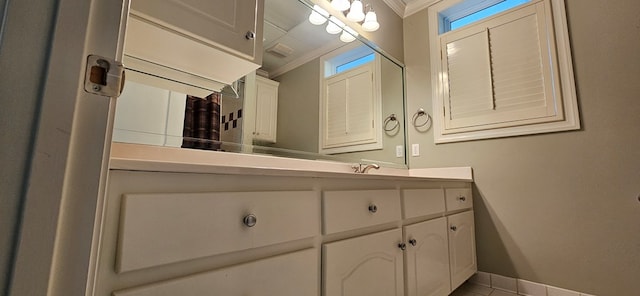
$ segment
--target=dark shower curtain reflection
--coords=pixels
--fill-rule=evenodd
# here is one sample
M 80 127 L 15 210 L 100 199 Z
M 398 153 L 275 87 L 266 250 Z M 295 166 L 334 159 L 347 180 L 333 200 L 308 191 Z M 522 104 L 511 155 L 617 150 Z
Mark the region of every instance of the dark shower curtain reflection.
M 187 95 L 186 101 L 182 148 L 189 148 L 211 150 L 220 150 L 220 93 L 215 92 L 205 98 L 200 98 L 189 95 Z

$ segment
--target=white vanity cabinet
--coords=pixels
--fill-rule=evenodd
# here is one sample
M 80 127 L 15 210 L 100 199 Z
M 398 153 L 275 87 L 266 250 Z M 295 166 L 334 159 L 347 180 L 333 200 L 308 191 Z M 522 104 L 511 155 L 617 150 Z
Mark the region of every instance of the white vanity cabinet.
M 407 296 L 435 296 L 448 295 L 451 290 L 449 264 L 449 242 L 447 230 L 447 219 L 442 215 L 446 212 L 445 203 L 445 196 L 442 188 L 435 189 L 408 189 L 402 190 L 402 194 L 405 218 L 425 217 L 420 220 L 432 218 L 429 220 L 408 225 L 403 227 L 404 241 L 407 247 L 405 257 L 407 284 Z
M 445 296 L 476 272 L 476 266 L 471 189 L 467 186 L 442 188 L 327 191 L 323 192 L 323 234 L 345 236 L 342 240 L 323 244 L 323 271 L 324 295 L 343 295 L 347 296 L 370 295 Z
M 475 248 L 475 232 L 473 211 L 468 211 L 452 215 L 447 217 L 449 234 L 448 233 L 449 243 L 449 256 L 451 275 L 451 284 L 453 290 L 460 285 L 477 271 L 477 264 Z
M 407 296 L 441 296 L 448 295 L 451 290 L 450 285 L 449 262 L 449 243 L 447 229 L 447 222 L 445 216 L 435 219 L 410 225 L 404 227 L 404 235 L 407 246 L 406 252 L 407 288 Z
M 404 295 L 403 282 L 403 252 L 399 245 L 402 241 L 402 233 L 400 229 L 386 231 L 330 243 L 323 245 L 324 291 L 323 295 L 328 296 L 400 296 Z
M 112 165 L 123 167 L 109 172 L 105 197 L 101 202 L 98 236 L 94 243 L 95 261 L 92 266 L 92 296 L 220 295 L 391 296 L 446 296 L 476 271 L 475 243 L 470 182 L 438 182 L 380 176 L 345 175 L 349 180 L 334 176 L 299 176 L 263 175 L 255 171 L 245 174 L 237 168 L 232 172 L 200 172 L 146 171 L 123 169 L 128 165 L 112 158 Z M 161 170 L 162 165 L 154 164 L 152 169 Z
M 343 296 L 369 295 L 378 296 L 399 296 L 404 295 L 403 257 L 402 230 L 397 228 L 391 230 L 383 231 L 324 244 L 323 248 L 324 290 L 323 295 L 328 296 L 338 295 Z M 323 234 L 332 234 L 358 230 L 396 222 L 401 219 L 400 197 L 398 190 L 348 190 L 344 191 L 323 191 Z
M 407 296 L 442 296 L 447 295 L 475 273 L 477 269 L 475 253 L 475 239 L 472 203 L 471 188 L 467 187 L 437 188 L 435 189 L 407 189 L 402 191 L 405 219 L 420 219 L 425 221 L 403 226 L 404 240 L 407 247 L 405 257 L 407 284 Z
M 255 126 L 253 134 L 253 139 L 273 143 L 276 143 L 278 98 L 278 90 L 279 82 L 268 79 L 260 76 L 256 76 L 256 103 Z

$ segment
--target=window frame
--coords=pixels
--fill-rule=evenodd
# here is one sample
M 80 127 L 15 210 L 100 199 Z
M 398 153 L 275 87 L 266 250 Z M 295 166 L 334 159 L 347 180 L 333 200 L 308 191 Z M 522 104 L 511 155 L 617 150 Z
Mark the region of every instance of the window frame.
M 320 57 L 320 77 L 319 82 L 320 86 L 319 103 L 319 132 L 318 151 L 322 154 L 336 154 L 352 152 L 358 152 L 383 149 L 383 144 L 382 117 L 381 58 L 380 54 L 367 46 L 354 44 L 346 46 Z M 334 77 L 343 76 L 347 76 L 351 72 L 359 71 L 362 67 L 369 68 L 372 76 L 372 91 L 373 97 L 371 98 L 373 106 L 372 115 L 372 135 L 374 136 L 367 140 L 348 143 L 327 145 L 324 138 L 325 136 L 327 111 L 325 106 L 327 93 L 326 92 L 327 82 Z M 336 66 L 367 56 L 372 53 L 374 54 L 374 60 L 354 68 L 336 74 Z
M 479 21 L 479 23 L 485 22 L 516 9 L 540 3 L 545 3 L 545 16 L 548 26 L 552 31 L 548 33 L 554 38 L 556 50 L 550 49 L 550 53 L 554 63 L 555 71 L 558 75 L 560 93 L 556 99 L 561 101 L 563 109 L 563 119 L 558 121 L 539 123 L 528 123 L 477 130 L 464 130 L 453 132 L 445 130 L 445 94 L 444 87 L 446 74 L 442 66 L 443 57 L 441 51 L 440 37 L 444 20 L 439 13 L 461 2 L 461 0 L 444 0 L 428 8 L 429 22 L 430 53 L 431 71 L 433 90 L 434 140 L 436 144 L 522 135 L 572 130 L 580 129 L 580 125 L 572 63 L 566 16 L 565 4 L 564 0 L 533 0 L 529 3 L 523 4 Z

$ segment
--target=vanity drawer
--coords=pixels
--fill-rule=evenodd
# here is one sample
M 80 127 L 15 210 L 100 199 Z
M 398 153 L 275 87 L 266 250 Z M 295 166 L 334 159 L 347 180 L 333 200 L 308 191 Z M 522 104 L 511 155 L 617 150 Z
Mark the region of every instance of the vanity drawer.
M 161 282 L 145 286 L 113 292 L 113 296 L 172 296 L 176 295 L 187 296 L 214 295 L 272 295 L 291 296 L 306 295 L 317 296 L 319 283 L 319 262 L 317 249 L 310 249 L 244 264 L 176 279 Z
M 319 233 L 320 211 L 316 191 L 273 191 L 271 192 L 233 192 L 172 194 L 125 194 L 123 198 L 116 266 L 117 273 L 235 251 L 258 247 L 315 236 Z
M 473 204 L 471 188 L 445 188 L 446 204 L 447 210 L 448 212 L 452 211 L 465 209 L 472 208 Z
M 423 216 L 439 214 L 445 212 L 445 198 L 443 189 L 406 189 L 402 190 L 404 214 L 404 218 L 413 218 Z
M 324 191 L 323 202 L 324 217 L 323 222 L 325 234 L 335 233 L 395 221 L 401 219 L 400 201 L 399 190 L 352 190 L 350 191 Z

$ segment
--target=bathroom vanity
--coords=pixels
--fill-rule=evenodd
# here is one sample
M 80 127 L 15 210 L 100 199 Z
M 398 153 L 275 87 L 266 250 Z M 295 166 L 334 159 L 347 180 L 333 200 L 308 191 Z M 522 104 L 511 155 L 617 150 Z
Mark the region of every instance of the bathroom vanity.
M 454 167 L 446 178 L 410 176 L 408 170 L 381 169 L 367 174 L 352 173 L 348 164 L 253 155 L 231 154 L 222 152 L 200 151 L 132 144 L 114 144 L 106 196 L 100 202 L 102 223 L 96 261 L 94 295 L 140 296 L 146 295 L 447 295 L 476 271 L 471 169 Z M 203 160 L 195 165 L 193 157 Z

